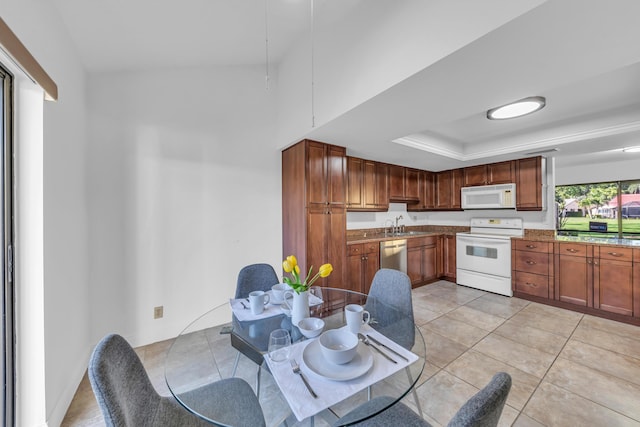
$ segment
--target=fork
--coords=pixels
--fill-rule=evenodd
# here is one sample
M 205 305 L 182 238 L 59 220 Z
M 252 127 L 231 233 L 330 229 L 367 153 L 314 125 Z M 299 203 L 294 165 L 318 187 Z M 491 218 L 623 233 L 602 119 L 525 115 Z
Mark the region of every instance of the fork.
M 290 363 L 294 373 L 300 376 L 306 387 L 310 393 L 314 398 L 318 397 L 311 387 L 302 373 L 298 364 L 295 359 L 290 359 Z

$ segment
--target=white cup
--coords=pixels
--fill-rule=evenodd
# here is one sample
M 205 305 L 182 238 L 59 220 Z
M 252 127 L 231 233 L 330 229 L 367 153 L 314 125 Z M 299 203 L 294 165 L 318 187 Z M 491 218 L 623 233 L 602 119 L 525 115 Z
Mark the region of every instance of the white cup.
M 264 306 L 269 303 L 270 299 L 269 295 L 262 291 L 254 291 L 249 294 L 249 301 L 252 313 L 255 315 L 261 314 L 264 310 Z
M 271 302 L 278 304 L 283 302 L 284 300 L 284 295 L 285 291 L 290 290 L 292 288 L 285 283 L 278 283 L 280 284 L 273 285 L 271 289 L 272 291 L 273 301 Z
M 360 331 L 361 325 L 370 323 L 370 313 L 361 306 L 356 304 L 350 304 L 345 307 L 345 316 L 348 330 L 354 334 L 356 334 Z

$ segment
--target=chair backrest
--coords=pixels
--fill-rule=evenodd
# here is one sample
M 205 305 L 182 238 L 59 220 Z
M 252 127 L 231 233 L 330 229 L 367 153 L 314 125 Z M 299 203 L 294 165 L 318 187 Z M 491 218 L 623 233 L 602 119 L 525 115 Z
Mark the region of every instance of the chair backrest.
M 510 375 L 504 372 L 498 372 L 487 385 L 476 394 L 463 405 L 449 422 L 448 427 L 493 427 L 497 426 L 499 420 L 510 390 L 512 382 Z
M 394 339 L 398 343 L 408 349 L 412 349 L 415 339 L 415 331 L 410 278 L 403 272 L 396 270 L 383 268 L 376 273 L 373 279 L 366 303 L 365 308 L 378 323 L 375 327 L 382 333 Z
M 262 263 L 245 266 L 241 269 L 238 275 L 235 298 L 246 298 L 250 292 L 258 290 L 265 291 L 270 290 L 273 285 L 279 283 L 279 279 L 271 265 Z
M 161 398 L 152 385 L 144 368 L 139 358 L 133 349 L 124 338 L 116 334 L 112 334 L 103 338 L 95 348 L 91 357 L 88 370 L 88 375 L 97 400 L 103 414 L 107 426 L 143 426 L 148 424 L 148 420 L 153 418 L 161 402 Z

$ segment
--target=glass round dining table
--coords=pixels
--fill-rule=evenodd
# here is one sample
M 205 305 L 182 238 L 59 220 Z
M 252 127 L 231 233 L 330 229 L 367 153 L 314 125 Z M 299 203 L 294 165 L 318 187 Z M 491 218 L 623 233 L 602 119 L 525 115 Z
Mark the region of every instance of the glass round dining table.
M 311 426 L 318 417 L 330 424 L 342 425 L 340 418 L 374 397 L 387 396 L 382 405 L 373 405 L 372 409 L 349 414 L 349 423 L 360 422 L 381 412 L 413 391 L 414 398 L 405 399 L 404 403 L 421 412 L 414 386 L 424 370 L 426 350 L 424 340 L 413 319 L 412 310 L 393 306 L 385 301 L 360 293 L 334 288 L 314 287 L 310 299 L 310 316 L 324 319 L 324 331 L 346 327 L 345 307 L 350 304 L 362 305 L 369 314 L 370 321 L 361 326 L 362 338 L 368 337 L 367 343 L 359 342 L 356 356 L 346 365 L 334 365 L 323 358 L 318 338 L 305 338 L 280 305 L 268 303 L 261 315 L 253 316 L 247 301 L 233 300 L 212 309 L 189 324 L 174 341 L 167 354 L 165 365 L 165 378 L 169 389 L 178 402 L 195 415 L 215 425 L 222 425 L 203 399 L 194 396 L 193 390 L 213 382 L 234 376 L 246 380 L 252 387 L 258 398 L 267 426 L 278 426 L 286 420 L 288 426 L 308 419 Z M 275 362 L 268 354 L 270 332 L 283 328 L 290 333 L 289 361 Z M 297 364 L 309 388 L 291 366 L 291 359 Z

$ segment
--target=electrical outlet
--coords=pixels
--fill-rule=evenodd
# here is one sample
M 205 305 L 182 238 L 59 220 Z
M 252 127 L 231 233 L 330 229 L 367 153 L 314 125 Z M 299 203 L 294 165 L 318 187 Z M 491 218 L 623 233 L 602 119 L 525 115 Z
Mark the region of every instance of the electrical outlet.
M 163 317 L 163 306 L 156 306 L 158 307 L 154 307 L 154 319 L 158 319 Z

